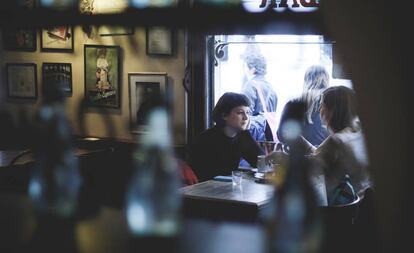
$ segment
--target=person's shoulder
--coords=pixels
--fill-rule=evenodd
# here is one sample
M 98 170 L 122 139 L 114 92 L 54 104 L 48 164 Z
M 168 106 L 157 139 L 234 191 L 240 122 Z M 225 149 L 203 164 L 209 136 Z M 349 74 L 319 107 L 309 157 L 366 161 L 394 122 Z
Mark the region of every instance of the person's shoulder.
M 219 133 L 219 127 L 215 126 L 212 127 L 207 129 L 202 132 L 198 135 L 196 139 L 199 140 L 203 140 L 207 139 L 207 140 L 214 136 L 218 135 Z
M 334 134 L 335 139 L 339 140 L 337 141 L 346 142 L 344 143 L 357 139 L 361 139 L 363 136 L 362 131 L 359 129 L 352 128 L 348 127 Z
M 250 139 L 254 140 L 249 130 L 242 130 L 244 131 L 240 131 L 238 135 L 239 139 L 244 139 L 242 140 Z

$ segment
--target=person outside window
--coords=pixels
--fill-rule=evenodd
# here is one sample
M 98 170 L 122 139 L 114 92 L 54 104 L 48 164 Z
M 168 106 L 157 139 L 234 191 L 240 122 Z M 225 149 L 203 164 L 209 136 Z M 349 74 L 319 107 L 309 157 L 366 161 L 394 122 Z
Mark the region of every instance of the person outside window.
M 301 101 L 305 103 L 306 109 L 303 119 L 303 137 L 313 145 L 316 146 L 320 145 L 329 135 L 328 131 L 321 121 L 319 113 L 320 102 L 322 93 L 329 85 L 329 75 L 324 66 L 318 65 L 313 65 L 308 68 L 305 73 L 304 78 L 303 91 L 301 97 L 289 101 L 285 106 L 282 113 L 279 126 L 277 132 L 277 138 L 283 143 L 287 143 L 283 137 L 281 126 L 284 124 L 286 115 L 289 115 L 295 102 Z
M 265 57 L 257 50 L 246 50 L 247 52 L 243 55 L 245 75 L 247 80 L 244 84 L 241 92 L 248 97 L 250 101 L 250 109 L 252 114 L 251 123 L 249 130 L 256 141 L 271 141 L 275 140 L 275 131 L 271 130 L 276 127 L 271 123 L 275 122 L 276 110 L 278 98 L 276 93 L 269 83 L 266 79 L 265 76 L 267 72 L 267 65 Z

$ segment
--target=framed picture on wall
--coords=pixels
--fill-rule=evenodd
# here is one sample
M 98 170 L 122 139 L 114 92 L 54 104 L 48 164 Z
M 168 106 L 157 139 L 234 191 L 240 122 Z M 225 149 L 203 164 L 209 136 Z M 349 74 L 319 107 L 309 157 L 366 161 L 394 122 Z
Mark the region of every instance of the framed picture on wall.
M 61 90 L 63 94 L 68 96 L 72 95 L 72 68 L 71 63 L 49 63 L 45 62 L 42 66 L 43 84 L 49 83 L 50 84 L 54 85 L 58 85 Z
M 119 61 L 120 47 L 118 46 L 90 45 L 84 45 L 84 75 L 85 97 L 89 106 L 119 108 L 121 99 L 120 84 L 120 65 Z
M 26 51 L 31 52 L 36 51 L 36 30 L 34 29 L 11 29 L 5 28 L 7 29 L 4 29 L 2 34 L 3 40 L 3 46 L 5 50 L 20 51 Z
M 101 25 L 103 26 L 99 26 L 98 31 L 100 36 L 113 36 L 126 35 L 130 35 L 134 34 L 134 29 L 133 27 L 123 26 L 113 26 Z
M 146 127 L 145 123 L 147 114 L 150 108 L 154 105 L 158 103 L 163 98 L 168 99 L 170 96 L 167 85 L 167 73 L 163 72 L 141 72 L 137 73 L 128 73 L 129 94 L 130 108 L 130 119 L 131 131 L 134 133 L 146 133 Z
M 41 50 L 46 52 L 50 51 L 61 52 L 74 52 L 74 39 L 73 28 L 69 26 L 57 26 L 41 29 Z
M 166 56 L 173 55 L 174 42 L 173 35 L 174 35 L 172 30 L 165 27 L 155 26 L 153 27 L 148 27 L 146 30 L 146 51 L 147 55 L 158 55 L 162 56 L 162 55 Z
M 38 94 L 37 91 L 37 65 L 32 63 L 8 63 L 6 66 L 7 91 L 8 97 L 13 98 L 32 99 L 36 99 Z

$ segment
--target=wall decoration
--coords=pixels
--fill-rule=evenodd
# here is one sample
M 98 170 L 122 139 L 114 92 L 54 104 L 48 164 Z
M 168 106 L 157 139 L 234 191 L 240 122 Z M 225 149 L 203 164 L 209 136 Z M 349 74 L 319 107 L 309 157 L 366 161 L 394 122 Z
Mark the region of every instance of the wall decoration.
M 74 48 L 74 39 L 73 28 L 69 26 L 57 26 L 55 27 L 51 27 L 41 30 L 41 51 L 52 51 L 69 52 L 73 52 Z
M 140 73 L 128 73 L 129 93 L 130 109 L 130 113 L 131 129 L 133 133 L 144 133 L 146 130 L 145 121 L 145 117 L 148 111 L 154 104 L 159 103 L 160 99 L 164 97 L 167 101 L 170 97 L 167 84 L 167 73 L 163 72 L 142 72 Z
M 12 98 L 37 99 L 37 65 L 32 63 L 6 63 L 6 69 L 7 87 L 8 97 Z
M 120 107 L 120 74 L 119 68 L 120 64 L 119 62 L 120 46 L 86 45 L 84 45 L 84 63 L 85 69 L 84 73 L 85 83 L 85 96 L 89 106 L 99 106 L 116 108 Z
M 134 29 L 133 27 L 121 26 L 112 26 L 102 25 L 104 26 L 100 26 L 98 30 L 100 36 L 109 36 L 126 35 L 130 35 L 134 34 Z
M 146 29 L 146 53 L 149 55 L 171 55 L 173 54 L 173 50 L 174 44 L 173 37 L 174 35 L 172 30 L 168 28 L 155 26 L 157 27 L 151 27 Z
M 63 94 L 69 96 L 72 94 L 72 67 L 71 63 L 48 63 L 44 62 L 42 66 L 43 84 L 50 83 L 55 84 L 53 85 L 58 85 L 62 91 Z
M 5 50 L 22 51 L 36 51 L 36 30 L 32 29 L 9 29 L 7 28 L 3 30 L 3 46 Z

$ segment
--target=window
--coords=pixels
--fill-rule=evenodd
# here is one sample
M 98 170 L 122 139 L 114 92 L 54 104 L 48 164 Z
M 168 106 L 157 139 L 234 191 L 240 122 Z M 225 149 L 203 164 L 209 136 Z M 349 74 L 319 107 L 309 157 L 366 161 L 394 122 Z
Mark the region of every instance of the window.
M 332 42 L 325 41 L 322 35 L 257 35 L 253 36 L 237 35 L 214 35 L 215 47 L 215 60 L 213 90 L 214 92 L 214 105 L 221 95 L 226 92 L 241 92 L 245 77 L 242 56 L 248 46 L 252 46 L 259 50 L 266 60 L 267 64 L 267 73 L 265 77 L 275 91 L 278 97 L 278 101 L 276 111 L 276 117 L 278 122 L 284 106 L 290 99 L 300 96 L 302 92 L 304 74 L 308 67 L 315 64 L 323 65 L 329 71 L 331 78 L 330 85 L 345 85 L 352 88 L 352 81 L 344 79 L 336 79 L 332 78 L 332 71 L 333 67 L 332 56 Z

